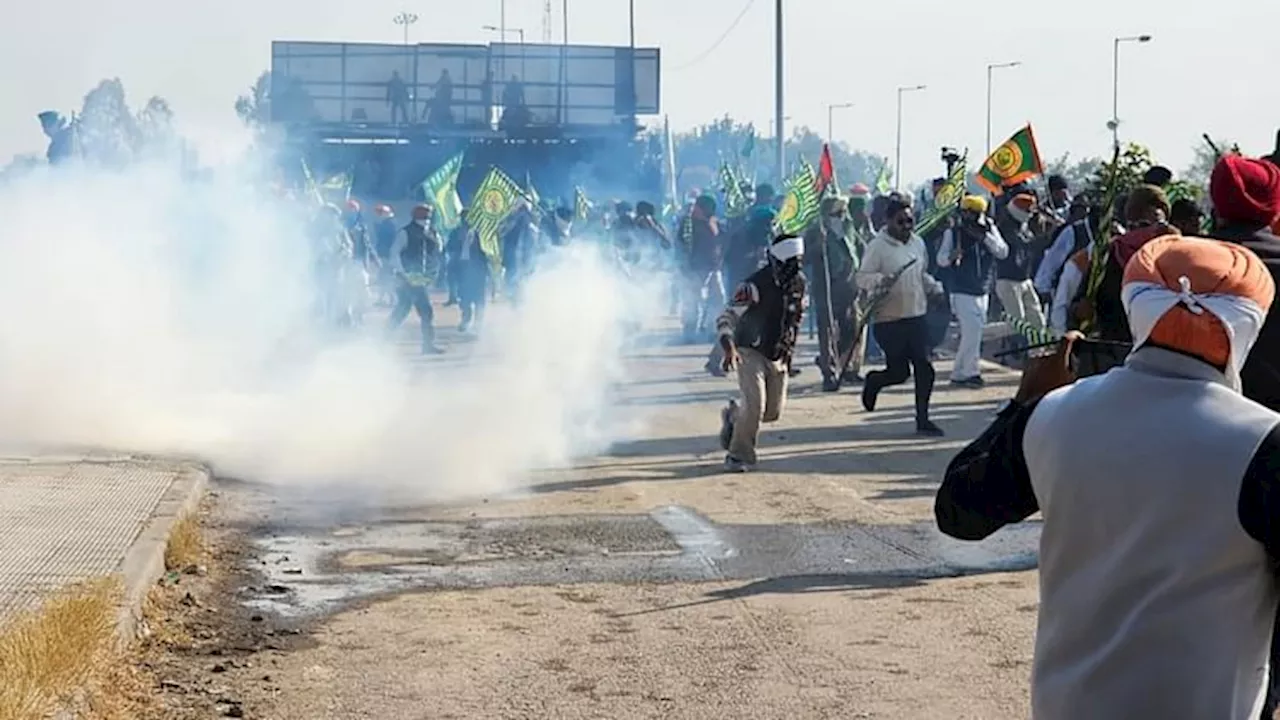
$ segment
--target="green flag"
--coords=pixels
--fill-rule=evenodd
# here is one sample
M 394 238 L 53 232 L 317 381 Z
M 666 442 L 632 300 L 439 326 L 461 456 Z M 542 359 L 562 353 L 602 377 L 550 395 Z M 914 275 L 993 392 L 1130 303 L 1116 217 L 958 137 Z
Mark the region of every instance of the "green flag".
M 435 207 L 440 227 L 447 232 L 456 228 L 460 223 L 463 210 L 463 205 L 457 191 L 457 181 L 463 160 L 464 154 L 459 152 L 424 180 L 421 186 L 426 201 Z
M 790 234 L 802 234 L 818 216 L 820 202 L 817 190 L 817 177 L 813 168 L 807 161 L 802 161 L 801 166 L 787 182 L 784 199 L 775 221 L 775 227 L 777 231 Z
M 731 166 L 727 162 L 722 162 L 720 168 L 719 179 L 725 204 L 725 214 L 727 218 L 737 218 L 746 214 L 748 207 L 747 200 L 741 189 L 739 179 Z
M 933 198 L 933 203 L 916 225 L 915 232 L 922 236 L 926 234 L 949 216 L 956 210 L 965 194 L 966 186 L 966 161 L 962 159 L 955 166 L 950 174 Z
M 305 189 L 319 205 L 325 205 L 326 202 L 305 158 L 303 158 L 301 162 L 306 187 Z
M 746 159 L 750 159 L 754 151 L 756 143 L 756 135 L 754 125 L 747 128 L 747 134 L 740 152 L 741 156 Z
M 351 189 L 353 184 L 353 172 L 346 172 L 333 175 L 320 184 L 321 190 L 331 193 L 340 193 L 344 201 L 350 198 Z
M 498 233 L 502 223 L 514 209 L 517 202 L 523 193 L 517 184 L 495 166 L 488 173 L 477 190 L 466 215 L 468 223 L 477 234 L 481 249 L 491 258 L 500 258 L 500 251 Z
M 993 151 L 977 174 L 976 181 L 994 195 L 1001 195 L 1005 188 L 1042 174 L 1043 167 L 1031 126 L 1027 125 Z
M 881 165 L 874 184 L 874 188 L 877 195 L 888 195 L 892 190 L 888 162 L 887 157 Z

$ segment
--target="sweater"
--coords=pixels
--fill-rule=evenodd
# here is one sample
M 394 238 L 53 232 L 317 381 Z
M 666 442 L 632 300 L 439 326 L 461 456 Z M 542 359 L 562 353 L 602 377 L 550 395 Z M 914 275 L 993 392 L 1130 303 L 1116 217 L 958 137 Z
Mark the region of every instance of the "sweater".
M 871 292 L 914 259 L 914 264 L 901 274 L 872 312 L 871 322 L 881 323 L 923 316 L 928 310 L 928 294 L 941 294 L 945 292 L 942 284 L 927 272 L 928 254 L 924 241 L 913 233 L 906 242 L 895 239 L 882 229 L 870 242 L 855 277 L 858 288 Z
M 1280 493 L 1280 415 L 1230 390 L 1221 371 L 1194 358 L 1157 347 L 1145 347 L 1132 354 L 1123 366 L 1056 390 L 1034 403 L 1006 407 L 987 431 L 951 461 L 934 506 L 941 531 L 967 541 L 984 538 L 1003 525 L 1043 512 L 1040 552 L 1040 605 L 1031 680 L 1032 716 L 1035 720 L 1128 720 L 1133 718 L 1257 720 L 1263 702 L 1272 625 L 1279 600 L 1273 567 L 1280 556 Z

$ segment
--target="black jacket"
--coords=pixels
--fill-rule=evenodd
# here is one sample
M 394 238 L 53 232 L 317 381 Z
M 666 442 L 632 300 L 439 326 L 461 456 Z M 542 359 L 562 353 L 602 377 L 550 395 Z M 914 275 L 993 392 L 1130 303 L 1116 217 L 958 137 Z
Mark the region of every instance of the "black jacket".
M 1280 411 L 1280 302 L 1272 305 L 1258 338 L 1240 374 L 1245 396 L 1275 411 Z M 1280 239 L 1265 226 L 1227 225 L 1217 229 L 1211 234 L 1215 238 L 1237 243 L 1252 251 L 1262 259 L 1276 283 L 1280 286 Z

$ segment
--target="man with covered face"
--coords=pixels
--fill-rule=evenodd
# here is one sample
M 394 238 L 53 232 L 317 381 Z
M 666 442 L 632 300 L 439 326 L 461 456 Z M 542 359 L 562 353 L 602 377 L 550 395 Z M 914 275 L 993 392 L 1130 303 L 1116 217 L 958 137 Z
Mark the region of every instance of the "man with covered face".
M 737 371 L 742 401 L 731 401 L 722 412 L 719 441 L 726 452 L 725 468 L 734 472 L 745 472 L 757 464 L 756 448 L 760 424 L 778 421 L 786 400 L 789 367 L 798 337 L 806 300 L 806 279 L 802 271 L 804 240 L 796 236 L 784 235 L 776 238 L 769 248 L 769 262 L 737 287 L 729 304 L 716 320 L 724 372 Z
M 421 325 L 421 353 L 426 354 L 439 354 L 444 351 L 436 345 L 433 325 L 434 313 L 428 290 L 431 281 L 439 275 L 443 252 L 443 244 L 431 224 L 432 208 L 428 205 L 418 205 L 413 209 L 411 222 L 398 232 L 390 252 L 389 261 L 397 284 L 395 305 L 388 319 L 388 333 L 393 332 L 407 317 L 411 310 L 417 311 Z
M 848 235 L 847 199 L 839 196 L 828 196 L 821 201 L 819 219 L 807 230 L 804 237 L 808 269 L 812 282 L 811 290 L 819 343 L 818 365 L 823 378 L 823 391 L 832 392 L 839 390 L 843 367 L 842 359 L 853 344 L 856 323 L 855 308 L 856 291 L 854 283 L 855 257 Z

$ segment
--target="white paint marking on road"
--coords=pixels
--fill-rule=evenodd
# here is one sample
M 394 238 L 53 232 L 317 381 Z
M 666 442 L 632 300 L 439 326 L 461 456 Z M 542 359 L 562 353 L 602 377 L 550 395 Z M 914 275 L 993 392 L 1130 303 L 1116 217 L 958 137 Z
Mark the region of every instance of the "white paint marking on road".
M 725 542 L 713 524 L 687 508 L 679 506 L 665 506 L 652 512 L 650 516 L 667 530 L 684 550 L 711 561 L 727 559 L 737 555 L 737 550 Z

